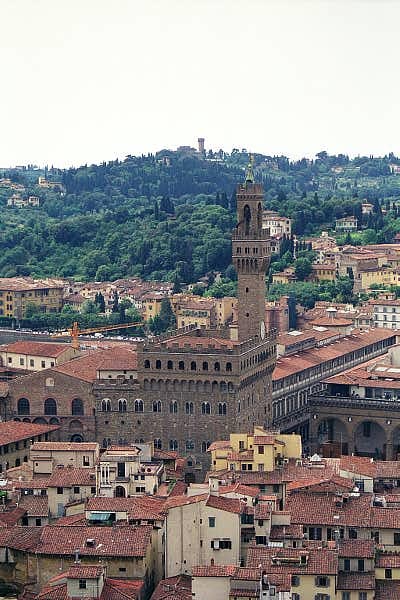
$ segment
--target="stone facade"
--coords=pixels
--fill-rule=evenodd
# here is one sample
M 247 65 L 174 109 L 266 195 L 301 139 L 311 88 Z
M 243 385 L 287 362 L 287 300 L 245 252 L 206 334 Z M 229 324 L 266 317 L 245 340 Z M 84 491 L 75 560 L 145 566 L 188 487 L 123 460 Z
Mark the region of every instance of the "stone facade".
M 113 443 L 124 444 L 152 440 L 156 449 L 177 450 L 188 458 L 188 466 L 193 468 L 192 478 L 209 467 L 208 447 L 213 440 L 225 438 L 232 432 L 251 429 L 256 425 L 271 425 L 272 375 L 276 358 L 275 331 L 265 331 L 265 273 L 269 263 L 270 251 L 268 232 L 262 229 L 263 190 L 261 185 L 254 183 L 250 166 L 244 184 L 237 187 L 238 224 L 233 233 L 233 262 L 238 274 L 238 329 L 232 340 L 228 328 L 205 329 L 188 327 L 155 340 L 137 343 L 137 377 L 132 379 L 122 375 L 117 379 L 103 379 L 96 373 L 91 380 L 66 375 L 58 369 L 52 369 L 12 381 L 8 418 L 30 419 L 36 422 L 56 422 L 61 424 L 61 439 L 75 441 L 97 440 L 103 447 Z M 49 397 L 56 400 L 57 411 L 50 416 L 45 414 L 44 403 Z M 74 398 L 82 399 L 83 415 L 72 415 L 72 402 Z M 29 414 L 21 414 L 17 401 L 28 396 L 29 402 Z

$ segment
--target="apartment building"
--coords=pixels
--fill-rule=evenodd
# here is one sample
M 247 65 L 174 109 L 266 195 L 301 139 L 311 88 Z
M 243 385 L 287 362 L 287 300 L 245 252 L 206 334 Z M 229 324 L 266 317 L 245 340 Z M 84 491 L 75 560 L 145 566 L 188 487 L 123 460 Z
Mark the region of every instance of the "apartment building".
M 17 277 L 13 278 L 0 278 L 0 316 L 12 317 L 20 319 L 24 317 L 27 306 L 31 303 L 37 305 L 42 312 L 58 312 L 62 309 L 63 302 L 64 282 L 60 280 L 52 279 L 35 280 L 29 277 Z
M 15 368 L 30 371 L 37 371 L 54 367 L 70 360 L 80 355 L 80 351 L 67 344 L 27 341 L 19 341 L 0 346 L 0 356 L 1 364 L 5 367 Z

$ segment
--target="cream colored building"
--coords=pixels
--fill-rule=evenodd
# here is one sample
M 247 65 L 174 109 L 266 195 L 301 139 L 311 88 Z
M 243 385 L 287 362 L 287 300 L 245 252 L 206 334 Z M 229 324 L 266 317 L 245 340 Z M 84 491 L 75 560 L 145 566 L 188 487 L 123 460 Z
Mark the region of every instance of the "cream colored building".
M 180 574 L 191 574 L 193 566 L 214 564 L 219 565 L 240 565 L 240 546 L 241 534 L 240 530 L 241 514 L 244 509 L 244 504 L 239 500 L 204 494 L 189 497 L 183 496 L 173 497 L 167 500 L 165 507 L 166 511 L 165 530 L 165 564 L 166 578 Z
M 255 427 L 253 434 L 230 434 L 230 441 L 216 441 L 208 448 L 211 455 L 211 470 L 216 471 L 226 469 L 238 471 L 272 472 L 277 466 L 287 464 L 290 459 L 301 459 L 302 451 L 301 436 L 296 434 L 282 434 L 275 432 L 269 432 L 260 427 Z
M 285 235 L 290 238 L 291 235 L 291 224 L 292 222 L 290 218 L 280 216 L 277 212 L 271 211 L 263 211 L 262 221 L 262 225 L 263 229 L 269 229 L 271 237 L 281 237 Z
M 88 468 L 93 470 L 98 461 L 100 453 L 98 442 L 35 442 L 30 448 L 29 458 L 32 465 L 34 476 L 51 475 L 56 468 L 61 467 Z
M 7 345 L 0 346 L 0 353 L 1 363 L 3 366 L 21 369 L 29 371 L 39 371 L 57 366 L 74 358 L 81 355 L 80 351 L 67 344 L 54 343 L 50 342 L 18 341 Z
M 0 278 L 0 315 L 20 319 L 24 317 L 28 304 L 34 304 L 38 306 L 41 312 L 47 313 L 58 312 L 61 310 L 63 303 L 64 281 L 53 279 L 35 280 L 29 277 L 15 277 L 13 278 Z
M 97 471 L 97 478 L 98 494 L 103 496 L 112 497 L 125 497 L 144 494 L 155 494 L 160 486 L 165 480 L 165 469 L 163 464 L 159 463 L 151 462 L 152 449 L 150 444 L 143 444 L 139 446 L 111 446 L 101 455 Z

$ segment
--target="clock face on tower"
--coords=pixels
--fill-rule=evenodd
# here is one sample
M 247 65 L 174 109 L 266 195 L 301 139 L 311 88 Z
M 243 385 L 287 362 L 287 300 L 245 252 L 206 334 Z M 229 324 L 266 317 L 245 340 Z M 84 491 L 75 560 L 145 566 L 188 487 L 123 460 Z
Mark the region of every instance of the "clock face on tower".
M 260 327 L 260 331 L 261 339 L 264 340 L 266 331 L 265 329 L 265 325 L 264 321 L 261 321 Z

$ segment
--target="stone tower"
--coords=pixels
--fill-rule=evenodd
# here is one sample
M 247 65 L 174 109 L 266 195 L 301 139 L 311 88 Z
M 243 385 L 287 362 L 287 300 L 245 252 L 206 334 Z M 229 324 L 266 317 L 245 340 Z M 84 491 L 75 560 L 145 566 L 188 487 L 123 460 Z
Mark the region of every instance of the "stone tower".
M 270 254 L 269 231 L 262 228 L 263 196 L 263 185 L 254 182 L 252 159 L 251 159 L 246 172 L 244 184 L 238 184 L 236 192 L 237 204 L 237 215 L 238 223 L 232 235 L 232 261 L 238 275 L 238 340 L 243 341 L 257 337 L 263 341 L 266 335 L 265 324 L 265 276 L 270 260 Z

